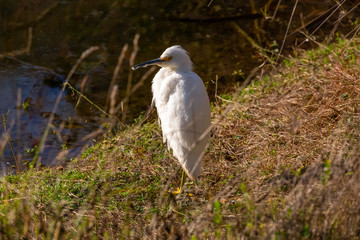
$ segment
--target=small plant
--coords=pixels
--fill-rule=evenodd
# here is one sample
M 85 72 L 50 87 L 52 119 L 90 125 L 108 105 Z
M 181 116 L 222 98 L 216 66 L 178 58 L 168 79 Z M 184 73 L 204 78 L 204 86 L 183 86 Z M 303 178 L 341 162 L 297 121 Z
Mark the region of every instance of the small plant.
M 37 145 L 33 146 L 35 147 L 29 148 L 25 151 L 29 154 L 33 154 L 31 155 L 36 154 L 34 153 L 38 150 L 38 146 Z
M 326 185 L 330 177 L 331 173 L 331 160 L 326 160 L 324 163 L 323 171 L 322 182 L 323 185 Z
M 222 214 L 221 203 L 219 201 L 215 201 L 214 204 L 214 222 L 216 225 L 220 225 L 222 221 Z
M 26 111 L 28 110 L 30 105 L 29 106 L 29 102 L 25 101 L 22 103 L 22 109 Z
M 238 70 L 234 70 L 232 74 L 233 76 L 238 77 L 242 79 L 246 78 L 245 77 L 245 73 L 240 69 Z
M 231 101 L 232 99 L 232 95 L 230 94 L 221 94 L 221 96 L 220 96 L 222 99 Z

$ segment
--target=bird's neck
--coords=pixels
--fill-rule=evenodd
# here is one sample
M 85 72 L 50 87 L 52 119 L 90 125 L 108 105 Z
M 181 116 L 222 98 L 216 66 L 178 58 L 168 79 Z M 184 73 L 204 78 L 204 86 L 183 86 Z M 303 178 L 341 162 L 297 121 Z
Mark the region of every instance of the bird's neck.
M 192 71 L 192 65 L 183 65 L 179 66 L 170 66 L 169 69 L 173 71 L 180 72 L 188 72 Z

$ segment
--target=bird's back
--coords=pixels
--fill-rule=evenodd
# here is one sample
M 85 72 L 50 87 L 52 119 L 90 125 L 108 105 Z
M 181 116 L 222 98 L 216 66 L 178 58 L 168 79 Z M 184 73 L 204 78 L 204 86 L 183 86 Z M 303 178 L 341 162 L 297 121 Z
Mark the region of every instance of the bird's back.
M 211 123 L 210 118 L 210 105 L 204 84 L 198 75 L 191 71 L 185 72 L 176 72 L 166 68 L 161 68 L 154 78 L 152 87 L 153 95 L 153 100 L 156 106 L 160 121 L 164 140 L 173 151 L 174 156 L 177 158 L 189 177 L 195 180 L 200 173 L 202 162 L 202 158 L 209 142 L 209 132 Z

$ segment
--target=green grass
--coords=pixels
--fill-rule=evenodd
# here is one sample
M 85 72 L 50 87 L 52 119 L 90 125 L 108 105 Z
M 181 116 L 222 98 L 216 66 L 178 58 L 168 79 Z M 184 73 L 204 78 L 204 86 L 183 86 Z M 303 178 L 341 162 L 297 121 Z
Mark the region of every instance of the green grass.
M 210 146 L 204 158 L 203 172 L 196 183 L 187 180 L 183 194 L 175 197 L 168 192 L 180 185 L 181 168 L 163 144 L 161 130 L 155 120 L 147 121 L 140 127 L 130 126 L 122 132 L 111 134 L 88 148 L 76 159 L 63 168 L 43 168 L 37 171 L 32 169 L 20 174 L 2 177 L 0 187 L 0 239 L 34 238 L 49 239 L 135 239 L 146 237 L 158 239 L 186 238 L 191 239 L 233 239 L 237 238 L 256 239 L 270 238 L 279 239 L 337 239 L 358 238 L 359 210 L 359 145 L 360 69 L 360 40 L 355 39 L 351 42 L 339 38 L 336 43 L 300 54 L 295 58 L 285 60 L 283 65 L 277 69 L 270 68 L 266 75 L 260 77 L 244 88 L 237 89 L 233 94 L 222 95 L 223 102 L 212 107 L 214 127 Z

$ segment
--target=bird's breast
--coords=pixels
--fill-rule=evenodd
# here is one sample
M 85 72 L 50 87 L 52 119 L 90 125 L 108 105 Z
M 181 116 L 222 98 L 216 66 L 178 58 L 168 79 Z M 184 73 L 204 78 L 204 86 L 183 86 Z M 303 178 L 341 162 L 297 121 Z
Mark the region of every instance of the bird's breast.
M 184 78 L 179 74 L 170 70 L 162 68 L 155 76 L 153 80 L 152 90 L 153 92 L 153 99 L 155 102 L 157 108 L 161 107 L 169 102 L 170 97 L 176 93 L 177 97 L 181 98 L 181 91 L 183 91 L 182 86 L 184 83 Z

